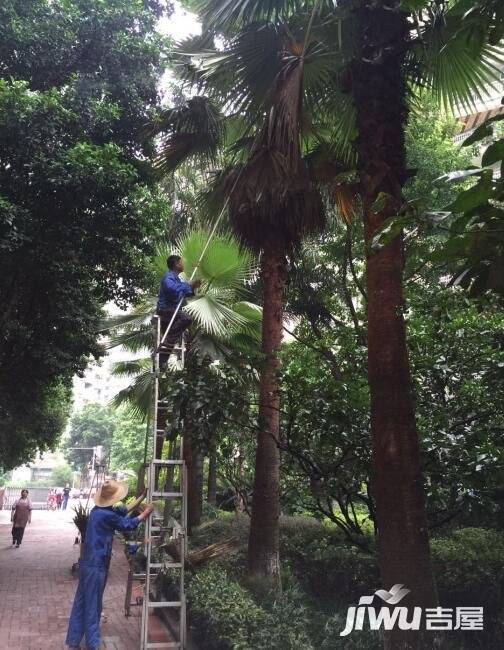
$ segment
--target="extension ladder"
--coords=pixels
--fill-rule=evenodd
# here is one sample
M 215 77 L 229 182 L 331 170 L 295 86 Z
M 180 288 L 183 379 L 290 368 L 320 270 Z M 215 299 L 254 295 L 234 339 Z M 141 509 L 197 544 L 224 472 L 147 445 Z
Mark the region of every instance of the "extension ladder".
M 153 364 L 152 453 L 152 459 L 148 467 L 147 490 L 147 500 L 155 505 L 159 501 L 164 504 L 163 513 L 159 513 L 156 509 L 146 521 L 146 553 L 145 586 L 142 608 L 141 639 L 141 650 L 152 648 L 177 648 L 184 650 L 186 646 L 186 605 L 184 585 L 184 576 L 187 542 L 186 538 L 187 522 L 187 480 L 185 464 L 183 458 L 183 442 L 180 433 L 169 445 L 168 458 L 162 458 L 165 439 L 165 429 L 169 405 L 160 394 L 160 358 L 163 342 L 160 318 L 156 315 L 153 319 L 156 334 Z M 172 600 L 167 600 L 163 590 L 162 579 L 168 574 L 170 586 L 177 585 Z M 181 345 L 173 348 L 183 367 L 185 350 L 183 340 Z M 167 549 L 171 549 L 170 558 L 166 560 Z M 160 629 L 166 628 L 166 634 L 159 635 Z M 164 626 L 159 625 L 159 618 L 164 619 Z

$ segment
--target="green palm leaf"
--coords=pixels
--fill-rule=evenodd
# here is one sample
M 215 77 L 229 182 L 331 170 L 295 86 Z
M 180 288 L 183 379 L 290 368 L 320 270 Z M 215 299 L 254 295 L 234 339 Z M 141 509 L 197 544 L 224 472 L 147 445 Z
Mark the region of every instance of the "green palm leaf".
M 218 151 L 224 136 L 224 119 L 220 111 L 212 101 L 205 97 L 193 97 L 187 101 L 185 105 L 169 109 L 160 114 L 150 128 L 151 132 L 160 136 L 159 150 L 155 161 L 155 166 L 160 174 L 168 174 L 191 158 L 195 158 L 198 163 L 204 167 L 216 165 Z
M 122 346 L 129 351 L 133 353 L 136 353 L 142 350 L 151 348 L 153 344 L 153 334 L 152 327 L 149 322 L 148 324 L 144 324 L 134 329 L 129 329 L 120 333 L 110 337 L 105 346 L 107 350 L 115 347 Z
M 139 359 L 129 360 L 115 363 L 112 368 L 112 375 L 116 376 L 125 377 L 135 376 L 151 370 L 152 364 L 151 360 L 148 358 L 143 358 Z
M 132 416 L 137 417 L 145 421 L 150 411 L 151 406 L 152 388 L 152 372 L 144 370 L 136 376 L 129 386 L 119 392 L 110 402 L 111 406 L 115 408 L 125 407 Z
M 197 0 L 195 8 L 203 19 L 206 26 L 218 29 L 228 28 L 262 20 L 275 21 L 281 18 L 285 18 L 297 13 L 310 11 L 315 3 L 301 0 Z M 316 6 L 319 12 L 333 11 L 338 4 L 333 0 L 319 0 Z
M 231 362 L 238 351 L 249 354 L 257 351 L 260 338 L 261 309 L 249 302 L 239 300 L 247 292 L 246 285 L 257 272 L 256 262 L 252 254 L 241 247 L 235 237 L 228 233 L 218 231 L 210 242 L 198 268 L 198 275 L 203 281 L 202 289 L 184 308 L 196 320 L 193 329 L 193 351 L 199 355 Z M 107 347 L 122 345 L 131 351 L 138 352 L 152 347 L 152 328 L 150 323 L 156 300 L 154 296 L 144 299 L 132 314 L 108 319 L 102 323 L 102 331 L 115 331 Z M 114 373 L 135 378 L 132 384 L 117 395 L 113 401 L 113 406 L 126 405 L 135 413 L 145 418 L 150 405 L 152 376 L 150 358 L 140 358 L 116 364 Z M 183 257 L 187 276 L 195 268 L 208 241 L 210 229 L 194 229 L 178 239 L 176 251 Z M 160 245 L 151 265 L 151 271 L 156 280 L 166 271 L 166 258 L 175 251 L 166 244 Z
M 198 326 L 203 329 L 211 335 L 225 337 L 227 332 L 232 332 L 244 325 L 245 319 L 211 293 L 210 292 L 189 302 L 185 309 L 195 320 Z
M 256 343 L 261 340 L 262 320 L 262 308 L 253 303 L 245 301 L 241 301 L 233 305 L 233 310 L 245 320 L 234 336 L 245 336 L 249 341 L 252 340 Z
M 465 3 L 460 0 L 447 5 L 447 9 L 440 5 L 436 7 L 436 12 L 422 27 L 419 40 L 409 51 L 408 67 L 412 71 L 410 78 L 414 85 L 429 90 L 446 109 L 453 110 L 460 105 L 469 110 L 474 109 L 476 102 L 491 93 L 500 76 L 499 66 L 504 62 L 503 50 L 482 40 L 476 45 L 469 38 L 469 32 L 461 29 L 461 17 L 467 8 Z
M 127 314 L 107 317 L 101 320 L 99 324 L 98 332 L 104 332 L 126 327 L 136 327 L 144 323 L 149 314 L 152 312 L 152 305 L 150 301 L 143 303 Z
M 257 270 L 255 262 L 251 253 L 239 245 L 237 239 L 230 234 L 224 233 L 215 234 L 202 259 L 200 259 L 210 235 L 210 230 L 192 230 L 177 241 L 178 250 L 184 261 L 186 275 L 190 277 L 197 266 L 197 277 L 204 282 L 203 290 L 210 288 L 214 291 L 218 289 L 229 292 L 243 290 L 246 283 L 252 279 Z
M 285 34 L 281 25 L 266 22 L 259 25 L 249 25 L 225 43 L 225 47 L 216 48 L 196 53 L 179 50 L 177 59 L 179 72 L 185 80 L 195 85 L 199 92 L 203 92 L 222 103 L 224 112 L 235 114 L 257 114 L 268 93 L 272 83 L 278 71 L 279 56 L 284 46 Z

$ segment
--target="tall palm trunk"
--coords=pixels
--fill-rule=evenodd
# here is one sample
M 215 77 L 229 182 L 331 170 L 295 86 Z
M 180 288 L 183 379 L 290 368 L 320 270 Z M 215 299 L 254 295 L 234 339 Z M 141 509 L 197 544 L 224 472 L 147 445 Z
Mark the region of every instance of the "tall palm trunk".
M 379 560 L 383 586 L 388 589 L 396 583 L 404 584 L 412 593 L 402 604 L 432 606 L 436 601 L 436 592 L 430 559 L 423 486 L 420 468 L 418 436 L 416 426 L 403 309 L 403 269 L 404 261 L 402 237 L 398 236 L 378 253 L 368 253 L 367 264 L 368 311 L 368 373 L 371 398 L 371 427 L 373 451 L 373 493 L 376 503 L 379 545 Z M 356 143 L 365 223 L 365 238 L 368 245 L 376 231 L 387 218 L 396 214 L 402 202 L 401 190 L 407 176 L 405 159 L 404 128 L 407 117 L 406 96 L 403 67 L 408 37 L 408 26 L 405 14 L 389 8 L 384 9 L 381 3 L 370 4 L 362 2 L 358 15 L 361 59 L 352 67 L 352 87 L 357 114 L 358 139 Z M 420 648 L 418 634 L 394 632 L 386 637 L 386 648 Z M 375 201 L 381 192 L 384 200 Z
M 203 454 L 195 443 L 190 424 L 186 419 L 184 425 L 183 448 L 183 457 L 185 462 L 187 475 L 187 504 L 188 534 L 192 533 L 193 529 L 201 523 L 203 499 Z
M 262 351 L 264 356 L 260 383 L 259 428 L 256 456 L 250 533 L 248 548 L 248 569 L 250 575 L 268 577 L 277 579 L 279 575 L 279 469 L 280 461 L 278 444 L 279 434 L 279 395 L 278 374 L 279 366 L 278 351 L 281 345 L 283 320 L 283 294 L 286 281 L 286 262 L 284 252 L 273 244 L 267 244 L 262 255 L 261 273 L 263 290 Z
M 209 454 L 208 476 L 207 491 L 207 502 L 211 505 L 216 506 L 217 476 L 217 452 L 215 444 L 212 444 Z

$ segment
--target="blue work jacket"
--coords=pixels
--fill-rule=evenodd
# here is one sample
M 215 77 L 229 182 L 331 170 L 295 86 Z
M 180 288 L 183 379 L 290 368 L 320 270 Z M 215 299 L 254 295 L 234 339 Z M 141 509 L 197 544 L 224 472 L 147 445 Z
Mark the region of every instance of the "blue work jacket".
M 181 280 L 175 271 L 167 271 L 164 275 L 161 281 L 157 306 L 157 310 L 175 309 L 180 300 L 186 297 L 194 294 L 192 287 L 189 283 Z
M 127 511 L 126 507 L 101 507 L 95 506 L 91 511 L 87 524 L 81 560 L 85 564 L 104 568 L 108 568 L 112 551 L 113 536 L 115 531 L 127 532 L 136 529 L 140 522 L 139 517 L 126 517 Z

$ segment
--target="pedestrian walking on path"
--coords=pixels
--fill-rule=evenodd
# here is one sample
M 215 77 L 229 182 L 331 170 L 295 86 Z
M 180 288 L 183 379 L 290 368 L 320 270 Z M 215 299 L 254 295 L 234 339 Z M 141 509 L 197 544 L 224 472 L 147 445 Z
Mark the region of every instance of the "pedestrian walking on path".
M 68 502 L 70 495 L 71 489 L 68 482 L 63 490 L 62 501 L 62 510 L 66 510 Z
M 47 506 L 48 510 L 52 510 L 50 511 L 56 510 L 57 506 L 56 497 L 56 490 L 52 488 L 51 488 L 48 495 L 47 500 Z
M 153 512 L 153 506 L 149 504 L 139 516 L 130 518 L 126 515 L 138 506 L 143 496 L 136 500 L 129 508 L 112 506 L 127 497 L 128 487 L 125 483 L 109 480 L 104 483 L 94 496 L 95 505 L 90 514 L 84 538 L 82 557 L 79 562 L 79 582 L 70 617 L 66 641 L 67 645 L 74 649 L 78 648 L 83 637 L 85 637 L 87 650 L 97 650 L 100 646 L 100 620 L 102 608 L 103 593 L 105 588 L 112 550 L 113 536 L 115 531 L 127 532 L 134 529 Z
M 25 489 L 21 491 L 21 497 L 12 505 L 11 516 L 11 520 L 13 525 L 12 530 L 12 534 L 13 546 L 19 549 L 24 535 L 24 531 L 27 523 L 31 523 L 32 504 L 28 496 L 29 491 Z

